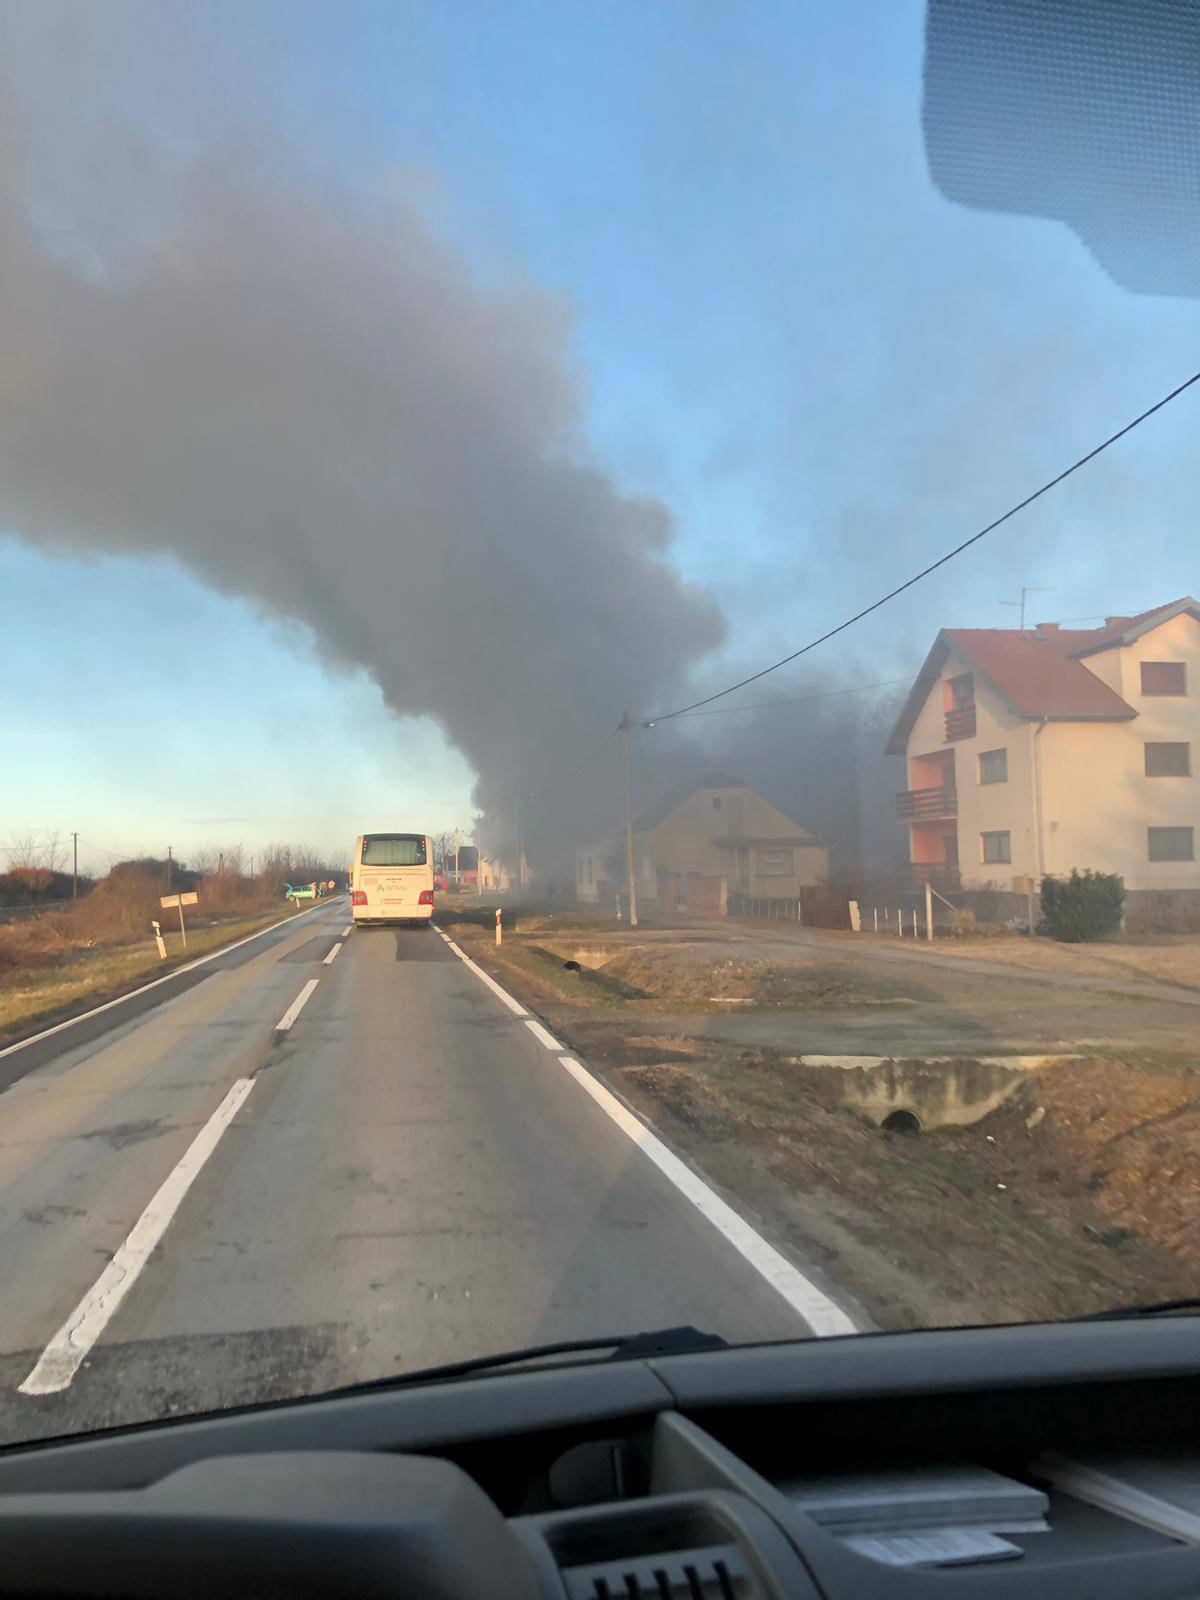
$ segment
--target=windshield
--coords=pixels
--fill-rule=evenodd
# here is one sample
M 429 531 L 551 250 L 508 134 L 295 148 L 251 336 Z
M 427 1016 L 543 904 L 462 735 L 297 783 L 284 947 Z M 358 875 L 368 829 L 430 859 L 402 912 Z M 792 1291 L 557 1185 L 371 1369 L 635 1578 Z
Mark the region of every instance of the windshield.
M 1197 563 L 1199 41 L 1194 7 L 919 0 L 556 5 L 0 0 L 5 137 L 0 144 L 0 651 L 6 684 L 0 818 L 0 1443 L 289 1397 L 509 1351 L 690 1326 L 732 1343 L 1052 1319 L 1199 1292 L 1200 614 Z
M 360 865 L 397 867 L 422 866 L 427 862 L 426 841 L 423 836 L 409 835 L 374 835 L 363 837 L 360 858 Z

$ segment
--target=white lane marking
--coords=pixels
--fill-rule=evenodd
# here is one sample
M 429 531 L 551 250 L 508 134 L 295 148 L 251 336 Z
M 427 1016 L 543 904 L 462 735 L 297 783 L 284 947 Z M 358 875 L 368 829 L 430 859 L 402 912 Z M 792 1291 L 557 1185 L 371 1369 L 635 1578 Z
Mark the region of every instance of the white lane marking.
M 526 1008 L 505 991 L 495 980 L 462 951 L 452 940 L 448 940 L 449 947 L 464 963 L 468 968 L 478 976 L 515 1015 L 522 1018 L 526 1017 Z
M 295 922 L 329 909 L 327 905 L 321 905 L 299 914 L 290 914 L 280 921 L 173 969 L 172 971 L 129 992 L 8 1046 L 0 1050 L 0 1058 L 26 1048 L 90 1018 L 129 1001 L 184 973 L 189 972 L 285 925 L 292 926 Z
M 33 1370 L 19 1386 L 20 1393 L 45 1396 L 66 1389 L 157 1246 L 191 1185 L 211 1155 L 224 1132 L 254 1086 L 254 1079 L 238 1078 L 150 1202 L 108 1265 L 48 1344 Z
M 343 929 L 343 937 L 349 936 L 353 930 L 353 923 L 346 925 Z
M 565 1055 L 558 1057 L 561 1065 L 671 1182 L 798 1313 L 817 1336 L 857 1333 L 856 1324 L 835 1302 L 767 1242 L 693 1171 L 666 1147 L 648 1127 L 575 1059 Z
M 806 1322 L 814 1335 L 823 1336 L 857 1333 L 857 1325 L 835 1302 L 764 1239 L 696 1173 L 670 1151 L 644 1123 L 572 1056 L 560 1055 L 559 1062 L 608 1115 L 675 1186 Z M 449 939 L 450 948 L 515 1012 L 523 1008 Z
M 339 941 L 333 945 L 327 956 L 323 960 L 323 964 L 331 965 L 335 959 L 342 947 L 342 942 Z
M 552 1051 L 561 1050 L 561 1046 L 541 1023 L 532 1018 L 525 1018 L 525 1024 L 539 1041 L 548 1049 Z
M 316 977 L 307 981 L 297 997 L 292 1003 L 276 1025 L 276 1031 L 286 1031 L 290 1029 L 317 986 L 319 981 Z

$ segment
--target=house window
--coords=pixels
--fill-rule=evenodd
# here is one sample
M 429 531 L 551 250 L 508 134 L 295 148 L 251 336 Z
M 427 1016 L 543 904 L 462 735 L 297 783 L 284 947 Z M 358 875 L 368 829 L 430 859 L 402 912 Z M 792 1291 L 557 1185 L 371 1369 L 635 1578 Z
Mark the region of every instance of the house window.
M 1148 860 L 1153 861 L 1192 861 L 1194 857 L 1194 844 L 1193 827 L 1149 827 L 1147 831 L 1148 837 Z
M 650 855 L 644 854 L 641 861 L 641 879 L 646 882 L 650 881 L 653 876 Z
M 1149 777 L 1176 776 L 1190 776 L 1190 745 L 1186 742 L 1145 742 L 1144 747 L 1144 774 Z
M 593 857 L 587 856 L 587 881 L 590 886 L 593 882 Z
M 583 881 L 584 871 L 584 865 L 583 858 L 577 858 L 576 867 L 576 874 L 577 884 L 581 885 Z
M 981 834 L 982 848 L 982 862 L 994 864 L 1011 863 L 1011 836 L 1009 830 L 984 832 Z
M 1008 777 L 1007 762 L 1007 750 L 1003 748 L 982 752 L 979 757 L 979 783 L 985 784 L 1006 782 Z
M 1186 668 L 1184 662 L 1144 661 L 1141 665 L 1141 692 L 1147 696 L 1186 696 Z
M 793 851 L 789 848 L 771 848 L 758 850 L 758 870 L 760 875 L 790 875 L 793 870 Z
M 712 798 L 712 809 L 719 812 L 722 808 L 722 800 L 720 795 L 714 795 Z

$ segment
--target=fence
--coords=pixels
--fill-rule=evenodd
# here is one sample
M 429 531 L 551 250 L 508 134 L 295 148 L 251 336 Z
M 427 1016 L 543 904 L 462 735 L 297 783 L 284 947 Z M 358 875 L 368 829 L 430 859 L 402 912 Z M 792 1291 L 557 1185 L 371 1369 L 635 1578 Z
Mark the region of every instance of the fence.
M 728 899 L 728 916 L 791 921 L 807 927 L 843 930 L 850 930 L 853 925 L 852 903 L 845 893 L 820 886 L 803 887 L 798 897 L 756 897 L 730 892 Z
M 860 931 L 886 934 L 906 938 L 928 938 L 928 928 L 925 890 L 923 886 L 913 891 L 894 891 L 878 901 L 866 900 L 860 903 Z
M 803 924 L 802 903 L 798 898 L 751 897 L 730 892 L 727 902 L 727 914 L 732 917 L 757 918 L 792 921 Z

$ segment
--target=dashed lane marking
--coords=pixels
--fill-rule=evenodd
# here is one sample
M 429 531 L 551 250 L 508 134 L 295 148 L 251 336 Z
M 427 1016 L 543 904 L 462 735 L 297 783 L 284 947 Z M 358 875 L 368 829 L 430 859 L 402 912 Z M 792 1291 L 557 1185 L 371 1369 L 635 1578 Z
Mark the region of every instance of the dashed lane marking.
M 308 980 L 296 998 L 276 1025 L 276 1032 L 280 1032 L 290 1030 L 305 1005 L 318 985 L 319 979 L 313 978 Z
M 157 1247 L 189 1189 L 254 1086 L 254 1079 L 238 1078 L 150 1202 L 105 1269 L 48 1344 L 34 1368 L 18 1388 L 26 1395 L 48 1395 L 65 1390 Z

